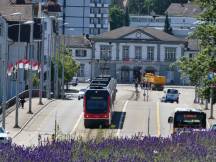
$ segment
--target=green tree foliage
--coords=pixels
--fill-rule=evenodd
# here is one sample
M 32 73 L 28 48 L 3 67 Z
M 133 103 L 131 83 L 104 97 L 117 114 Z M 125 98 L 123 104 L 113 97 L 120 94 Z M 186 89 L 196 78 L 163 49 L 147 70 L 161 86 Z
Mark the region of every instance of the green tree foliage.
M 39 86 L 40 81 L 39 78 L 39 73 L 35 73 L 32 78 L 32 84 L 34 88 L 38 88 Z
M 125 26 L 129 26 L 130 22 L 129 11 L 127 7 L 126 6 L 124 18 L 125 19 L 124 24 Z
M 111 30 L 124 26 L 125 20 L 125 15 L 124 10 L 117 6 L 118 5 L 114 5 L 110 7 L 109 15 L 110 19 L 110 30 Z
M 169 33 L 167 34 L 172 34 L 172 28 L 170 24 L 170 22 L 168 16 L 169 15 L 166 15 L 164 27 L 164 32 Z
M 64 60 L 64 82 L 67 84 L 77 72 L 78 71 L 80 66 L 79 65 L 72 57 L 72 56 L 68 49 L 67 49 L 63 47 L 62 47 L 60 51 L 60 59 L 58 59 L 56 60 L 58 65 L 58 69 L 59 73 L 58 78 L 61 78 L 62 76 L 62 72 L 63 58 Z M 55 60 L 53 57 L 52 62 L 52 66 L 51 70 L 52 68 L 51 77 L 52 81 L 54 81 L 54 66 Z
M 207 98 L 209 97 L 210 89 L 211 85 L 216 85 L 216 77 L 210 80 L 208 77 L 209 73 L 214 72 L 216 72 L 216 46 L 215 48 L 216 40 L 216 15 L 215 11 L 216 7 L 216 1 L 204 0 L 200 0 L 200 3 L 205 10 L 203 14 L 200 17 L 201 22 L 202 22 L 197 28 L 192 36 L 194 38 L 198 39 L 200 42 L 200 46 L 201 50 L 198 54 L 194 59 L 184 58 L 180 59 L 177 63 L 179 68 L 180 68 L 182 75 L 186 75 L 189 76 L 190 80 L 191 80 L 192 84 L 198 86 L 199 91 L 201 95 Z M 213 96 L 215 96 L 213 100 L 216 101 L 216 95 Z
M 130 14 L 137 14 L 141 15 L 148 14 L 152 11 L 153 11 L 157 14 L 164 14 L 164 13 L 171 3 L 186 3 L 189 1 L 187 0 L 129 0 L 129 1 L 128 5 Z

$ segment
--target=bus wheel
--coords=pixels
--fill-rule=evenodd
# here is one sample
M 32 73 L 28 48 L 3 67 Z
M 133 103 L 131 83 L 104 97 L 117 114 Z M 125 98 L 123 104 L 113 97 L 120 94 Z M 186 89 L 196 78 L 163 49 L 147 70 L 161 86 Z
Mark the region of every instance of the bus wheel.
M 105 120 L 104 126 L 105 128 L 109 128 L 110 124 L 109 125 L 109 120 L 107 120 L 106 122 Z
M 84 127 L 86 128 L 90 128 L 89 122 L 85 120 L 84 121 Z

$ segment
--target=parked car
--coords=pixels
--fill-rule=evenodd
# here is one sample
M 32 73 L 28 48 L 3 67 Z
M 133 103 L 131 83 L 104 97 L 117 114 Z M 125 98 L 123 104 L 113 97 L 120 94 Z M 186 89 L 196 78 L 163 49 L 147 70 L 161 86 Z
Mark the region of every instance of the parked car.
M 72 86 L 77 86 L 79 81 L 78 82 L 78 78 L 77 77 L 73 77 L 73 78 L 71 82 Z
M 164 102 L 169 102 L 173 103 L 174 102 L 179 103 L 179 96 L 180 92 L 179 94 L 178 90 L 174 89 L 168 89 L 164 91 L 165 95 L 164 93 L 164 96 L 163 96 L 161 101 Z
M 210 127 L 210 131 L 216 131 L 216 124 L 214 124 Z
M 91 83 L 91 79 L 86 79 L 85 82 L 87 83 Z
M 12 138 L 8 136 L 8 132 L 7 131 L 6 132 L 4 128 L 0 127 L 0 144 L 3 143 L 11 143 L 12 142 Z
M 79 93 L 78 94 L 78 100 L 82 99 L 84 97 L 86 90 L 87 89 L 80 89 Z

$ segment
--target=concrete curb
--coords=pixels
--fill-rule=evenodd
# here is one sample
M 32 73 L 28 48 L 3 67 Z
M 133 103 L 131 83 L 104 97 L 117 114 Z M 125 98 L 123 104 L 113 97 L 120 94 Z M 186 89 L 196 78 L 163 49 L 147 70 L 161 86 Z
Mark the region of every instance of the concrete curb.
M 29 122 L 38 114 L 46 107 L 51 103 L 55 101 L 55 99 L 53 99 L 40 108 L 40 110 L 39 110 L 31 116 L 31 117 L 20 129 L 12 138 L 12 139 L 19 135 Z

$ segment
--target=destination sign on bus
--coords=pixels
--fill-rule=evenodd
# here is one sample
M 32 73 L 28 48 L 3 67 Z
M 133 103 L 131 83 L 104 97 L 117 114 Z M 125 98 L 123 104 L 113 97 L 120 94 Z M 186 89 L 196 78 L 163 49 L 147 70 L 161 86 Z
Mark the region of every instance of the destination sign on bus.
M 195 114 L 184 114 L 184 118 L 187 119 L 192 119 L 197 118 L 197 115 Z
M 97 100 L 102 100 L 104 98 L 100 96 L 91 96 L 90 99 Z

